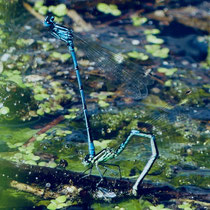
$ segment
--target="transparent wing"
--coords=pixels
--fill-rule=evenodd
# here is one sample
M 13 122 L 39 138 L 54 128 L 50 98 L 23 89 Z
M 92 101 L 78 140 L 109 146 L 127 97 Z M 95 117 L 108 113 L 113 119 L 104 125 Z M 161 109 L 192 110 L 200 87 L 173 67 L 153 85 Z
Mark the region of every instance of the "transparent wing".
M 79 37 L 80 36 L 75 35 L 75 46 L 82 50 L 89 60 L 94 62 L 96 67 L 106 75 L 107 79 L 111 80 L 117 85 L 121 87 L 126 95 L 126 96 L 131 97 L 135 99 L 140 99 L 145 98 L 148 94 L 147 85 L 152 83 L 151 77 L 144 68 L 130 61 L 128 62 L 123 59 L 123 55 L 115 54 L 105 48 L 101 47 L 94 43 L 86 41 Z

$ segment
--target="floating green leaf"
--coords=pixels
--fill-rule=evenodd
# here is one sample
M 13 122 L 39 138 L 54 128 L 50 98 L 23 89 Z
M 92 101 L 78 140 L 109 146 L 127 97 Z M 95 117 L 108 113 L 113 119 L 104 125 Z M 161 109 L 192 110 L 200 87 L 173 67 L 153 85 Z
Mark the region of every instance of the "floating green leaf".
M 168 80 L 163 84 L 167 87 L 170 87 L 172 84 L 172 80 Z
M 47 209 L 52 210 L 56 210 L 57 209 L 57 205 L 54 203 L 50 203 L 47 207 Z
M 47 6 L 43 6 L 39 8 L 38 11 L 40 14 L 45 15 L 47 14 L 48 8 Z
M 49 50 L 53 49 L 53 45 L 51 43 L 44 41 L 46 42 L 38 40 L 37 43 L 41 45 L 44 51 L 49 51 Z
M 152 29 L 150 30 L 145 30 L 144 33 L 145 35 L 152 34 L 159 34 L 160 32 L 160 30 L 158 29 Z
M 67 110 L 70 112 L 78 112 L 80 110 L 77 108 L 72 108 Z
M 140 53 L 136 51 L 131 51 L 133 52 L 130 52 L 127 54 L 129 57 L 141 60 L 146 60 L 150 57 L 149 56 L 144 54 L 145 53 Z
M 98 100 L 100 101 L 98 103 L 100 107 L 104 108 L 109 106 L 109 103 L 106 102 L 102 100 Z
M 37 11 L 43 6 L 44 2 L 45 1 L 36 1 L 34 7 L 36 11 L 37 9 Z
M 58 203 L 62 203 L 66 202 L 67 198 L 64 194 L 63 196 L 60 196 L 56 198 L 56 201 L 60 202 Z
M 148 34 L 146 37 L 147 41 L 152 43 L 155 44 L 160 44 L 164 43 L 164 40 L 156 37 L 157 36 L 151 35 L 153 34 Z
M 136 15 L 134 15 L 130 18 L 132 18 L 133 25 L 135 26 L 139 26 L 147 22 L 147 18 L 145 17 L 140 17 Z
M 41 101 L 50 97 L 48 96 L 50 95 L 46 94 L 42 93 L 44 94 L 38 94 L 34 95 L 34 99 L 38 101 Z
M 56 7 L 53 5 L 52 5 L 48 7 L 48 11 L 51 12 L 53 12 L 54 11 Z
M 37 112 L 37 114 L 42 116 L 43 114 L 44 116 L 44 110 L 42 109 L 38 109 Z
M 22 47 L 30 45 L 35 41 L 32 39 L 26 39 L 21 38 L 17 39 L 16 44 L 20 47 Z
M 160 48 L 160 45 L 145 45 L 146 50 L 149 54 L 150 53 L 155 57 L 166 58 L 168 57 L 169 49 L 167 48 Z
M 38 136 L 36 138 L 37 141 L 42 141 L 47 135 L 48 134 L 45 133 L 41 134 Z
M 152 206 L 148 207 L 151 209 L 149 210 L 171 210 L 169 208 L 165 208 L 163 204 L 161 204 L 156 206 Z
M 70 57 L 71 57 L 69 53 L 62 54 L 58 52 L 54 52 L 49 56 L 52 58 L 56 60 L 61 60 L 63 62 L 67 61 Z
M 36 161 L 32 160 L 28 160 L 24 162 L 26 163 L 25 164 L 33 165 L 37 165 Z
M 52 11 L 56 16 L 60 17 L 63 16 L 67 14 L 67 9 L 65 4 L 60 4 L 56 6 L 55 5 L 55 9 L 54 7 Z
M 75 119 L 76 118 L 76 114 L 74 113 L 72 113 L 68 115 L 63 116 L 66 118 L 64 119 Z
M 145 45 L 145 48 L 147 52 L 152 54 L 153 53 L 156 51 L 158 51 L 160 49 L 160 45 Z
M 168 76 L 170 76 L 174 74 L 177 70 L 177 68 L 168 68 L 170 69 L 167 68 L 161 67 L 157 69 L 158 72 L 163 73 Z
M 26 87 L 24 83 L 23 84 L 22 76 L 19 74 L 22 72 L 16 70 L 12 71 L 5 71 L 1 74 L 6 76 L 6 80 L 8 81 L 12 81 L 14 82 L 19 86 L 23 88 L 24 88 Z
M 107 4 L 103 3 L 99 3 L 97 6 L 97 8 L 99 11 L 104 13 L 107 14 L 109 13 L 109 6 Z
M 196 208 L 192 207 L 190 203 L 185 202 L 182 204 L 177 206 L 181 209 L 188 210 L 192 210 Z
M 57 209 L 60 209 L 64 207 L 69 206 L 65 203 L 60 203 L 57 205 Z
M 64 53 L 66 54 L 62 54 L 60 58 L 62 62 L 65 62 L 66 61 L 71 57 L 69 53 Z
M 45 162 L 39 162 L 38 165 L 41 166 L 47 166 L 47 163 Z
M 118 9 L 117 5 L 111 4 L 109 5 L 104 3 L 100 3 L 97 5 L 97 9 L 101 12 L 105 13 L 106 14 L 112 14 L 113 16 L 117 16 L 121 15 L 121 11 Z
M 54 168 L 58 165 L 54 162 L 50 162 L 46 165 L 51 168 Z

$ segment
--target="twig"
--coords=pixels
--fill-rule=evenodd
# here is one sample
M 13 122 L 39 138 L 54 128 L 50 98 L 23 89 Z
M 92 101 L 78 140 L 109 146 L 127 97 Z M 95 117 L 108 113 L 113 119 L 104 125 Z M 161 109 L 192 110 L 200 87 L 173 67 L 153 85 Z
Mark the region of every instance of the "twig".
M 91 24 L 84 21 L 84 19 L 82 19 L 82 17 L 74 10 L 68 10 L 67 13 L 68 16 L 81 28 L 80 31 L 88 31 L 93 30 L 93 28 Z
M 80 199 L 84 199 L 88 197 L 94 199 L 99 199 L 98 194 L 99 189 L 95 186 L 99 182 L 100 178 L 99 176 L 88 176 L 84 178 L 82 173 L 81 173 L 54 168 L 35 166 L 23 164 L 18 164 L 6 160 L 0 159 L 0 177 L 6 177 L 11 180 L 11 179 L 28 185 L 35 184 L 38 188 L 35 189 L 39 190 L 40 187 L 45 189 L 47 187 L 49 192 L 53 192 L 64 194 L 69 194 L 67 189 L 71 188 L 75 188 L 74 195 Z M 210 190 L 197 188 L 197 192 L 194 187 L 194 190 L 190 190 L 190 186 L 184 186 L 179 188 L 175 188 L 169 185 L 165 184 L 161 184 L 148 182 L 144 181 L 140 187 L 139 192 L 138 190 L 139 195 L 149 195 L 153 196 L 157 200 L 163 200 L 178 199 L 182 198 L 200 201 L 203 202 L 210 202 Z M 115 198 L 117 199 L 133 195 L 132 194 L 132 187 L 134 183 L 134 180 L 124 179 L 117 179 L 106 177 L 104 182 L 100 183 L 100 187 L 104 188 L 116 194 Z M 38 191 L 40 195 L 42 195 L 42 191 Z M 30 192 L 34 190 L 30 188 Z
M 40 197 L 44 197 L 45 199 L 49 199 L 56 198 L 61 194 L 54 192 L 53 192 L 47 189 L 35 186 L 30 185 L 16 181 L 12 180 L 10 183 L 10 186 L 17 189 L 18 190 L 31 193 L 35 195 Z
M 61 115 L 49 123 L 35 134 L 38 135 L 39 135 L 44 133 L 50 129 L 55 126 L 59 123 L 65 119 L 63 115 Z M 23 145 L 27 147 L 30 143 L 34 142 L 36 139 L 35 137 L 32 137 Z
M 28 3 L 24 2 L 23 1 L 23 5 L 26 10 L 38 19 L 43 22 L 45 18 L 43 17 L 45 16 L 43 16 L 34 10 Z
M 89 31 L 93 29 L 92 25 L 90 23 L 86 23 L 78 13 L 74 10 L 67 10 L 67 14 L 74 22 L 75 24 L 76 22 L 77 26 L 79 26 L 80 31 Z M 45 17 L 34 10 L 28 3 L 24 2 L 23 1 L 23 5 L 26 10 L 38 19 L 43 22 L 45 18 Z

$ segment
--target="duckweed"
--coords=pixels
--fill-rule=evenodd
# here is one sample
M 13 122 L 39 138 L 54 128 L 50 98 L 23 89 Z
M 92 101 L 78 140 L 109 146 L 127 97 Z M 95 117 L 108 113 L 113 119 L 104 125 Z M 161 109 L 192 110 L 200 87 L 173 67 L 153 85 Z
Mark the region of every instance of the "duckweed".
M 17 84 L 19 87 L 24 88 L 26 87 L 23 81 L 21 74 L 21 72 L 17 70 L 13 70 L 15 71 L 4 71 L 2 74 L 3 77 L 4 75 L 4 80 L 7 81 L 11 81 Z
M 144 34 L 146 35 L 151 34 L 159 34 L 160 32 L 160 30 L 158 29 L 149 29 L 151 30 L 147 29 L 149 30 L 144 30 Z
M 64 194 L 63 196 L 60 196 L 55 199 L 54 201 L 54 199 L 50 201 L 50 203 L 47 207 L 47 209 L 52 210 L 59 209 L 69 206 L 73 205 L 72 204 L 72 202 L 68 201 L 67 202 L 67 198 Z
M 117 5 L 111 4 L 107 5 L 109 4 L 102 3 L 98 3 L 97 8 L 100 12 L 102 12 L 106 14 L 110 14 L 114 16 L 119 16 L 121 15 L 121 11 L 118 9 Z
M 28 46 L 32 44 L 33 42 L 34 44 L 34 39 L 27 39 L 19 38 L 18 40 L 17 38 L 16 44 L 20 47 Z
M 53 52 L 50 56 L 53 60 L 62 60 L 60 61 L 65 62 L 71 57 L 69 53 L 62 54 L 57 52 Z
M 153 34 L 148 34 L 146 37 L 147 41 L 154 44 L 160 44 L 164 43 L 164 40 L 156 37 L 157 36 L 151 35 Z
M 166 58 L 168 57 L 169 49 L 167 48 L 161 48 L 160 45 L 154 44 L 156 45 L 145 45 L 145 48 L 147 52 L 151 54 L 155 57 Z
M 130 18 L 132 18 L 133 25 L 135 26 L 139 26 L 147 22 L 147 18 L 145 17 L 140 17 L 136 15 L 134 15 Z
M 177 70 L 177 68 L 168 68 L 170 69 L 167 68 L 161 67 L 157 69 L 158 72 L 163 73 L 167 76 L 170 76 L 174 74 Z
M 61 17 L 67 14 L 67 9 L 65 4 L 58 4 L 58 5 L 52 8 L 51 6 L 51 12 L 52 10 L 53 14 L 59 17 Z
M 126 54 L 129 56 L 129 57 L 141 60 L 145 61 L 143 60 L 148 60 L 149 56 L 144 54 L 145 53 L 140 53 L 136 51 L 133 51 Z
M 55 15 L 59 17 L 61 17 L 67 14 L 67 8 L 65 4 L 59 4 L 55 6 L 52 6 L 54 5 L 47 7 L 48 6 L 44 5 L 44 1 L 36 1 L 35 6 L 34 4 L 34 9 L 40 13 L 40 14 L 45 15 L 46 15 L 48 11 L 51 12 Z

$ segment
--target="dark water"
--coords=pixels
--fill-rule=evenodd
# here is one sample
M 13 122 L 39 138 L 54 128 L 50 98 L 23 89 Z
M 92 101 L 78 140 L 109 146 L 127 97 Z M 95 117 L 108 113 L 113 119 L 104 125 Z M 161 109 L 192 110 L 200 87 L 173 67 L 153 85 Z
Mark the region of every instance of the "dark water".
M 112 2 L 117 4 L 122 13 L 117 17 L 99 12 L 94 1 L 74 1 L 70 3 L 66 1 L 58 1 L 66 4 L 69 8 L 74 9 L 88 22 L 92 24 L 93 30 L 76 33 L 86 42 L 75 39 L 76 54 L 78 58 L 90 116 L 93 137 L 97 152 L 108 145 L 115 148 L 127 137 L 131 129 L 138 129 L 148 132 L 152 132 L 156 137 L 160 155 L 146 179 L 158 183 L 168 183 L 175 187 L 187 186 L 192 192 L 198 189 L 205 194 L 209 193 L 209 108 L 209 73 L 209 36 L 207 30 L 202 30 L 196 27 L 178 22 L 176 18 L 172 21 L 150 18 L 140 26 L 134 26 L 130 17 L 136 12 L 146 18 L 149 13 L 166 8 L 170 10 L 188 6 L 192 3 L 198 10 L 195 15 L 204 12 L 206 7 L 202 7 L 207 1 L 170 1 L 164 4 L 156 5 L 152 1 L 141 5 L 137 2 L 123 1 Z M 86 135 L 76 78 L 73 69 L 72 62 L 69 58 L 65 44 L 53 39 L 43 26 L 41 21 L 29 13 L 22 5 L 22 1 L 7 2 L 3 0 L 0 4 L 1 37 L 0 58 L 0 157 L 12 161 L 30 164 L 39 164 L 44 162 L 48 167 L 58 165 L 60 158 L 68 161 L 69 165 L 66 169 L 78 171 L 85 171 L 81 161 L 87 152 Z M 110 209 L 118 206 L 125 209 L 162 208 L 179 209 L 181 204 L 192 209 L 207 209 L 208 203 L 191 202 L 180 199 L 171 201 L 166 200 L 156 201 L 152 196 L 139 200 L 134 198 L 108 203 L 91 201 L 90 206 L 94 209 Z M 0 186 L 0 209 L 45 209 L 50 202 L 27 193 L 18 191 L 9 186 L 10 179 L 1 173 Z M 150 144 L 135 137 L 126 149 L 113 163 L 120 164 L 123 177 L 137 178 L 150 155 Z M 67 119 L 46 132 L 45 136 L 25 151 L 21 150 L 24 143 L 33 136 L 42 128 L 60 115 L 68 115 Z M 147 50 L 146 45 L 154 45 L 144 33 L 147 29 L 160 29 L 160 34 L 153 35 L 164 40 L 159 45 L 160 49 L 169 48 L 168 56 L 163 57 Z M 122 63 L 118 65 L 111 56 L 110 50 L 119 55 L 119 53 L 126 55 L 130 52 L 134 51 L 148 55 L 148 59 L 126 58 L 126 71 L 116 73 L 116 69 L 121 69 Z M 132 95 L 136 90 L 129 91 L 124 84 L 131 85 L 132 82 L 146 85 L 142 89 L 144 97 L 140 100 Z M 64 16 L 62 23 L 68 26 L 74 23 L 68 16 Z M 151 69 L 152 75 L 142 79 L 141 73 Z M 101 62 L 99 59 L 100 55 L 106 56 L 106 60 Z M 84 207 L 76 206 L 67 209 L 81 209 Z M 74 26 L 74 31 L 81 30 L 81 27 Z M 48 6 L 53 2 L 47 1 Z M 130 83 L 123 83 L 127 79 Z

